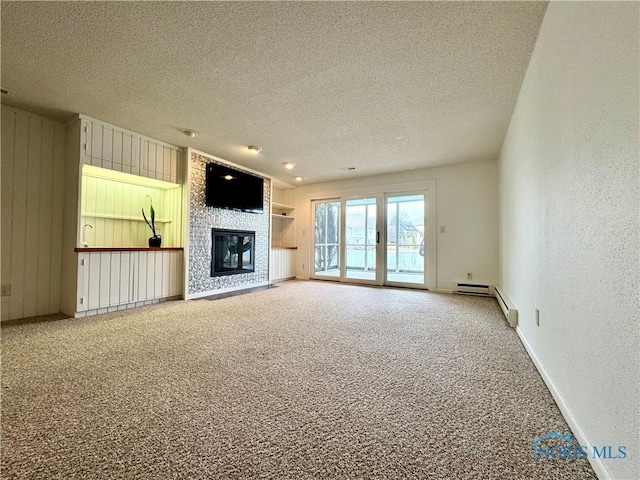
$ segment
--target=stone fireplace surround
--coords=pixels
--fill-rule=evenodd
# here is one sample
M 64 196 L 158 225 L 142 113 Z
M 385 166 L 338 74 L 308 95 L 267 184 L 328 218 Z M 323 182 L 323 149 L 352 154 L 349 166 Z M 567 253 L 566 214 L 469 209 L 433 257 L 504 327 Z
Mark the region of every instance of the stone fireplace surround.
M 205 178 L 206 164 L 213 162 L 243 170 L 225 162 L 221 159 L 188 149 L 189 164 L 189 212 L 188 235 L 188 268 L 185 298 L 197 298 L 224 292 L 244 289 L 268 284 L 270 209 L 270 179 L 264 178 L 264 213 L 256 214 L 205 206 Z M 229 275 L 211 276 L 212 229 L 224 229 L 240 231 L 255 231 L 254 271 L 237 275 Z

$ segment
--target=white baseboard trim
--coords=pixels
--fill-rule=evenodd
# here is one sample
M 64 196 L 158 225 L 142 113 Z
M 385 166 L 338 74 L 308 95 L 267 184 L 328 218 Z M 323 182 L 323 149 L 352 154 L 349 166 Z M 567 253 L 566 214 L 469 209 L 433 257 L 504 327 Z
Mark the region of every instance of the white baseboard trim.
M 270 280 L 269 283 L 272 285 L 282 282 L 283 282 L 296 279 L 296 277 L 294 276 L 288 276 L 290 277 L 286 277 L 275 279 Z
M 251 289 L 256 287 L 267 286 L 269 285 L 269 281 L 260 282 L 251 284 L 214 290 L 205 292 L 200 292 L 192 294 L 185 295 L 185 300 L 191 300 L 221 294 L 243 290 Z
M 586 446 L 591 450 L 593 445 L 588 438 L 557 388 L 542 365 L 539 359 L 526 339 L 518 325 L 515 329 L 525 349 L 535 366 L 553 397 L 560 411 L 574 435 L 580 445 Z M 602 460 L 603 459 L 589 457 L 588 459 L 599 480 L 607 480 L 614 479 Z
M 453 294 L 453 290 L 451 289 L 441 289 L 437 288 L 433 291 L 436 293 Z
M 122 304 L 101 308 L 75 312 L 73 318 L 83 318 L 118 311 L 135 308 L 143 306 L 162 303 L 170 301 L 182 300 L 182 295 L 177 295 L 173 296 L 160 298 Z

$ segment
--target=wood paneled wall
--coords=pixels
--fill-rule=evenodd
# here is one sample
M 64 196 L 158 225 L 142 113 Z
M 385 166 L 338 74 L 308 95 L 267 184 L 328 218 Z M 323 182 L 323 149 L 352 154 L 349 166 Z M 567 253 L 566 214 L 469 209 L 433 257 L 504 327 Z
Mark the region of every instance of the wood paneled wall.
M 64 182 L 63 175 L 65 148 L 65 125 L 22 111 L 2 106 L 1 195 L 1 282 L 3 286 L 11 285 L 10 295 L 2 297 L 1 320 L 13 319 L 60 312 L 60 284 Z

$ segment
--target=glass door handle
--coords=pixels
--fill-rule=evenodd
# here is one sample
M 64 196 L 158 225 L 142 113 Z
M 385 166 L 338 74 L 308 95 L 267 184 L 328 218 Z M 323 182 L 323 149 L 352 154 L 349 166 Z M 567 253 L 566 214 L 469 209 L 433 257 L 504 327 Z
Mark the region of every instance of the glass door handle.
M 379 245 L 380 241 L 380 233 L 378 230 L 376 233 L 376 243 L 378 243 Z

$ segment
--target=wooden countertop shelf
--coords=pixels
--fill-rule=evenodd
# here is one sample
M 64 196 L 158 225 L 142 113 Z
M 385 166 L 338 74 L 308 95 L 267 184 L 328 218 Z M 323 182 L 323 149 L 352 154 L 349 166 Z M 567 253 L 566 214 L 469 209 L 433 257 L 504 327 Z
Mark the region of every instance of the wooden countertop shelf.
M 158 248 L 144 247 L 77 247 L 73 250 L 76 252 L 85 252 L 89 253 L 96 252 L 117 252 L 140 251 L 159 251 L 184 250 L 184 247 L 162 247 Z

